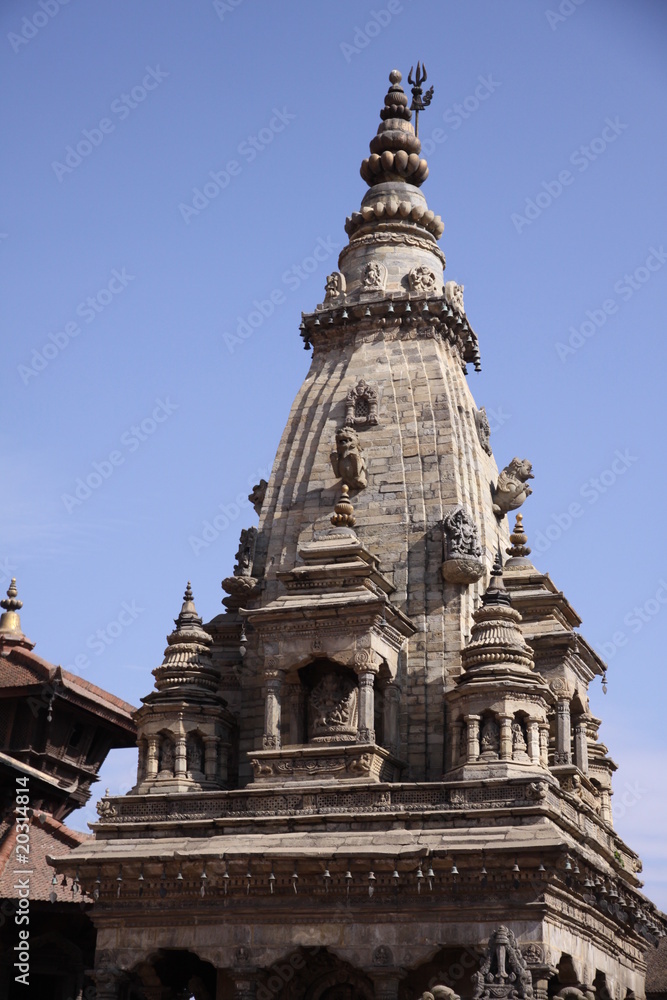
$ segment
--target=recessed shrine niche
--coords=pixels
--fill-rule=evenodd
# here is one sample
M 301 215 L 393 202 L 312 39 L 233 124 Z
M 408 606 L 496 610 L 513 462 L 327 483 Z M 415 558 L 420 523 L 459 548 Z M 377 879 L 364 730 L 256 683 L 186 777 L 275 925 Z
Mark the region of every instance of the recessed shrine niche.
M 358 723 L 358 679 L 356 674 L 349 668 L 323 658 L 311 663 L 299 671 L 299 678 L 304 691 L 302 729 L 307 743 L 337 743 L 352 742 L 357 739 Z

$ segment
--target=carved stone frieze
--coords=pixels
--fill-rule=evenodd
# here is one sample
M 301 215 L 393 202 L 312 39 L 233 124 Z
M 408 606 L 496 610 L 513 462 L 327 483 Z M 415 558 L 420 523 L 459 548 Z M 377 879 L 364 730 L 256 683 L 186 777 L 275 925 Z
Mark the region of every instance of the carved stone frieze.
M 534 478 L 532 471 L 532 464 L 527 460 L 515 457 L 500 473 L 497 484 L 493 490 L 493 511 L 499 518 L 521 506 L 527 498 L 532 493 L 532 489 L 527 485 L 527 480 Z
M 302 782 L 330 778 L 346 781 L 352 778 L 362 778 L 373 781 L 397 781 L 401 767 L 400 762 L 382 747 L 361 743 L 345 743 L 333 744 L 314 743 L 306 746 L 290 747 L 274 750 L 267 748 L 249 754 L 254 773 L 255 784 Z

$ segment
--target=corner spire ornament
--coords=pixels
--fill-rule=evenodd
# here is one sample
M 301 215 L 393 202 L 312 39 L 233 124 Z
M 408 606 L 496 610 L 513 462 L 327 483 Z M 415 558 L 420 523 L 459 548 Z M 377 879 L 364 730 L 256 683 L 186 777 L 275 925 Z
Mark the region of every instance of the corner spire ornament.
M 353 527 L 356 522 L 353 506 L 349 499 L 349 489 L 347 485 L 343 484 L 341 490 L 341 498 L 334 508 L 334 513 L 331 518 L 331 523 L 336 527 Z
M 531 554 L 531 548 L 526 545 L 528 539 L 523 526 L 523 516 L 519 513 L 516 517 L 514 530 L 510 536 L 511 545 L 504 551 L 512 558 L 524 558 Z
M 23 603 L 17 596 L 16 578 L 12 578 L 7 592 L 7 596 L 0 601 L 0 607 L 4 608 L 4 612 L 0 618 L 0 632 L 21 635 L 21 627 L 20 618 L 17 612 L 22 608 Z
M 413 67 L 411 67 L 408 77 L 408 82 L 411 86 L 413 99 L 409 109 L 415 112 L 415 136 L 418 137 L 418 120 L 419 112 L 425 110 L 431 103 L 434 91 L 433 85 L 423 94 L 422 84 L 427 80 L 427 73 L 424 65 L 418 62 L 413 77 Z

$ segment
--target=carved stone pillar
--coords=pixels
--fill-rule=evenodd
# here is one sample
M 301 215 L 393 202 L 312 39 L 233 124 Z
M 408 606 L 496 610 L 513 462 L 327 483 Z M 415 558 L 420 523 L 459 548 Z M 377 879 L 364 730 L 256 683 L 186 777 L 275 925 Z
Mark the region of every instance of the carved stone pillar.
M 540 763 L 546 768 L 548 768 L 549 762 L 549 741 L 550 729 L 548 724 L 541 724 L 539 728 L 540 752 Z
M 611 794 L 610 789 L 602 788 L 600 789 L 601 811 L 601 818 L 610 825 L 613 825 L 613 820 L 611 804 Z
M 571 731 L 570 702 L 569 698 L 563 697 L 558 699 L 557 708 L 557 728 L 556 733 L 555 764 L 571 764 Z
M 187 763 L 186 737 L 182 735 L 176 738 L 175 743 L 174 768 L 174 777 L 183 777 L 186 775 Z
M 400 741 L 399 734 L 399 709 L 401 690 L 399 686 L 393 683 L 389 683 L 384 690 L 384 709 L 383 718 L 385 746 L 394 754 L 398 754 Z
M 580 719 L 576 722 L 574 730 L 574 750 L 575 764 L 584 774 L 588 774 L 588 727 L 586 722 Z
M 467 726 L 467 759 L 469 763 L 475 761 L 479 758 L 480 750 L 480 716 L 476 715 L 470 715 L 463 717 Z
M 529 719 L 527 723 L 527 751 L 532 763 L 539 765 L 541 762 L 539 721 L 535 719 Z
M 295 745 L 303 744 L 307 742 L 307 738 L 304 732 L 304 690 L 301 683 L 289 685 L 289 694 L 288 698 L 289 708 L 289 734 L 290 744 Z
M 158 745 L 159 737 L 155 735 L 150 735 L 147 740 L 146 775 L 147 779 L 156 778 L 158 771 Z
M 265 702 L 265 728 L 263 740 L 263 748 L 268 749 L 280 748 L 281 744 L 280 730 L 281 718 L 281 701 L 283 674 L 279 669 L 265 669 L 265 685 L 266 689 Z
M 375 743 L 374 719 L 374 688 L 375 674 L 374 670 L 365 669 L 359 673 L 358 729 L 357 734 L 357 741 L 364 743 Z
M 387 967 L 381 968 L 375 967 L 366 971 L 372 980 L 374 988 L 374 1000 L 397 1000 L 399 991 L 400 981 L 406 976 L 406 972 L 401 969 L 393 967 Z
M 548 1000 L 548 987 L 549 981 L 555 973 L 555 970 L 547 965 L 542 965 L 530 968 L 533 984 L 534 1000 Z
M 229 975 L 233 982 L 234 986 L 234 1000 L 255 1000 L 257 992 L 259 970 L 254 966 L 249 965 L 233 968 L 229 971 Z
M 206 736 L 203 738 L 205 750 L 205 762 L 204 766 L 206 780 L 215 781 L 218 779 L 218 741 L 217 737 L 211 736 Z
M 513 752 L 512 726 L 513 717 L 508 715 L 499 715 L 500 735 L 500 760 L 512 760 Z

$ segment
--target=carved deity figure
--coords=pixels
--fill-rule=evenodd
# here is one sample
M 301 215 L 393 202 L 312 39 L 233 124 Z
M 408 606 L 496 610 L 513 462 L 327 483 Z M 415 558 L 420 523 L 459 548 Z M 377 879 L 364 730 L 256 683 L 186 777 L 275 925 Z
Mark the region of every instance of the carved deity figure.
M 341 479 L 351 489 L 364 489 L 367 485 L 366 464 L 362 454 L 358 435 L 355 429 L 351 427 L 345 426 L 336 431 L 336 442 L 337 450 L 331 454 L 331 458 L 334 474 Z
M 453 309 L 461 314 L 465 313 L 463 296 L 464 286 L 458 284 L 453 280 L 445 283 L 444 290 L 446 301 Z
M 449 553 L 450 557 L 468 556 L 479 557 L 481 553 L 481 548 L 479 544 L 477 528 L 468 509 L 460 504 L 446 516 L 443 523 L 447 536 Z
M 487 758 L 497 758 L 499 753 L 500 741 L 499 728 L 498 724 L 492 716 L 487 716 L 484 720 L 481 730 L 480 740 L 481 750 L 481 756 Z
M 519 508 L 533 491 L 527 484 L 527 480 L 534 478 L 532 471 L 532 464 L 527 460 L 515 457 L 502 471 L 499 475 L 497 485 L 493 492 L 493 509 L 495 514 L 500 517 L 515 509 Z
M 196 735 L 188 735 L 186 745 L 187 769 L 190 771 L 203 772 L 204 768 L 204 751 L 202 742 Z
M 327 276 L 325 287 L 325 302 L 336 298 L 345 292 L 346 288 L 346 283 L 344 275 L 340 271 L 335 271 Z
M 475 987 L 472 1000 L 532 1000 L 533 996 L 532 978 L 513 932 L 506 927 L 500 925 L 490 937 L 485 958 L 479 969 L 472 978 Z
M 408 275 L 408 283 L 411 291 L 426 293 L 431 293 L 435 292 L 437 285 L 437 280 L 435 272 L 424 265 L 420 265 L 411 269 Z
M 323 677 L 310 693 L 309 702 L 310 728 L 313 739 L 319 738 L 352 736 L 356 733 L 357 723 L 356 717 L 357 689 L 353 682 L 330 672 Z
M 254 557 L 255 546 L 258 532 L 255 527 L 241 530 L 239 547 L 236 556 L 236 564 L 233 571 L 234 576 L 251 577 Z
M 370 290 L 383 289 L 385 285 L 387 273 L 385 266 L 376 261 L 370 261 L 364 268 L 362 279 L 362 290 Z
M 172 741 L 167 737 L 163 737 L 160 742 L 158 761 L 158 770 L 161 771 L 173 772 L 174 766 L 174 747 Z
M 515 719 L 511 724 L 512 740 L 513 757 L 520 760 L 527 758 L 527 743 L 523 725 L 520 721 Z

